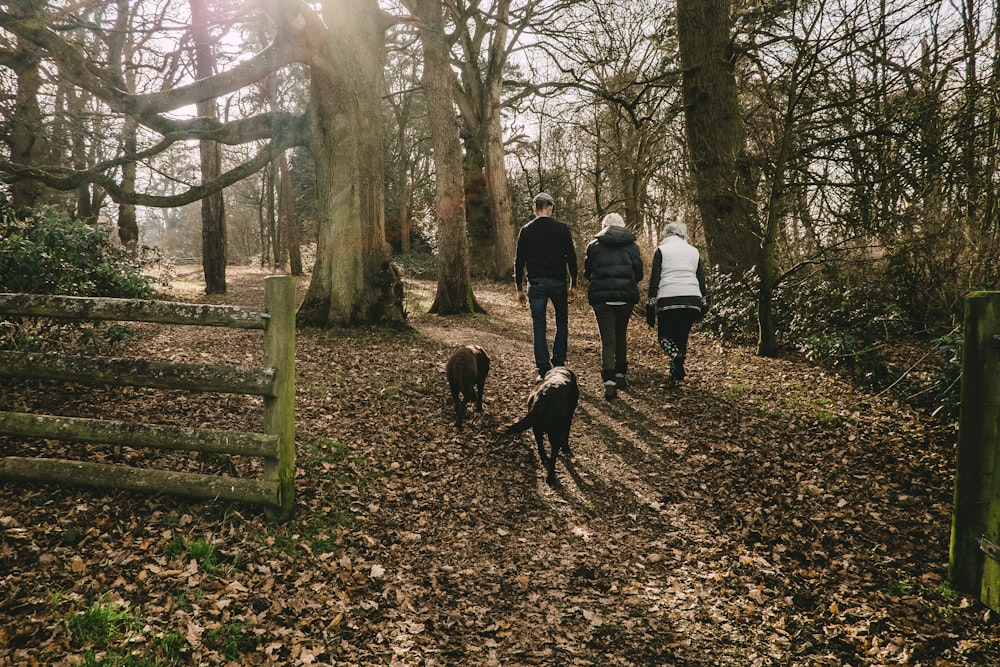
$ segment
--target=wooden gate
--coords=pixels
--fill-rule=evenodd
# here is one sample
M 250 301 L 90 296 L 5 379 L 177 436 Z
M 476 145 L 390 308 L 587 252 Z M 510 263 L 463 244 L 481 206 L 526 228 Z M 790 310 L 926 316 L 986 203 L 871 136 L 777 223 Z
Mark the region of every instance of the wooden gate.
M 263 457 L 263 480 L 190 473 L 70 460 L 11 456 L 0 458 L 0 479 L 85 485 L 258 503 L 286 518 L 294 505 L 295 446 L 294 441 L 294 321 L 295 279 L 291 276 L 272 276 L 265 279 L 265 308 L 261 311 L 229 306 L 173 303 L 163 301 L 14 294 L 0 294 L 0 316 L 34 316 L 80 321 L 115 320 L 264 330 L 262 367 L 218 366 L 110 358 L 75 357 L 0 350 L 0 378 L 26 378 L 72 382 L 90 385 L 130 386 L 255 395 L 263 396 L 263 424 L 261 433 L 148 424 L 0 411 L 0 433 L 11 436 Z
M 960 589 L 977 596 L 993 610 L 1000 611 L 1000 487 L 1000 292 L 977 292 L 969 295 L 966 300 L 959 437 L 949 567 L 950 580 Z

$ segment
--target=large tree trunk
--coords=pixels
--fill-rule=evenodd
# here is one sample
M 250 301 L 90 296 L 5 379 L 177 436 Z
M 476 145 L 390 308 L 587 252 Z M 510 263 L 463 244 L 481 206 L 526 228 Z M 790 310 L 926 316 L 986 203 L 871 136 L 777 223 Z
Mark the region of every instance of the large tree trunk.
M 486 183 L 493 226 L 494 249 L 492 277 L 499 280 L 509 279 L 514 261 L 515 233 L 512 222 L 512 209 L 509 192 L 509 186 L 505 164 L 505 152 L 503 144 L 499 104 L 491 112 L 485 127 L 485 132 L 483 141 Z
M 71 121 L 68 125 L 67 132 L 57 136 L 71 148 L 71 161 L 75 168 L 82 171 L 86 169 L 88 165 L 89 136 Z M 91 184 L 85 182 L 78 185 L 76 189 L 76 203 L 74 215 L 77 219 L 85 220 L 93 223 L 97 221 L 98 211 L 94 206 L 95 201 L 92 197 Z M 80 119 L 84 117 L 85 108 L 84 101 L 84 93 L 69 85 L 62 85 L 57 96 L 65 106 L 67 119 Z
M 645 189 L 645 182 L 640 170 L 630 165 L 622 174 L 623 190 L 625 197 L 623 204 L 624 212 L 624 220 L 629 228 L 635 230 L 642 228 L 641 211 L 641 202 Z
M 227 289 L 226 281 L 227 241 L 223 192 L 219 191 L 203 198 L 201 202 L 202 220 L 202 260 L 207 294 L 225 293 Z M 198 78 L 209 78 L 214 72 L 214 63 L 207 26 L 208 22 L 206 0 L 190 0 L 192 15 L 192 30 L 195 41 L 195 65 Z M 202 179 L 203 183 L 218 179 L 222 172 L 221 148 L 216 141 L 202 139 L 199 144 Z M 199 102 L 196 106 L 199 116 L 215 120 L 219 117 L 214 99 Z
M 492 216 L 494 237 L 494 279 L 509 279 L 514 260 L 515 242 L 515 232 L 512 222 L 512 210 L 506 169 L 501 120 L 501 96 L 508 51 L 510 0 L 500 0 L 497 4 L 497 16 L 490 45 L 489 66 L 487 73 L 486 97 L 482 102 L 483 125 L 482 140 L 485 162 L 485 172 Z
M 128 0 L 117 0 L 117 5 L 115 29 L 109 43 L 109 61 L 115 69 L 116 76 L 125 90 L 135 91 L 136 69 L 133 65 L 135 45 L 133 33 L 130 29 L 131 15 Z M 125 161 L 122 166 L 121 189 L 130 194 L 136 191 L 137 168 L 136 159 L 138 140 L 138 120 L 128 115 L 122 124 L 121 150 Z M 127 248 L 134 250 L 138 241 L 138 229 L 136 207 L 132 202 L 121 202 L 119 206 L 118 219 L 118 234 L 120 242 Z M 210 50 L 206 56 L 211 60 Z M 211 71 L 211 62 L 207 66 Z
M 470 278 L 469 253 L 464 203 L 464 189 L 460 135 L 454 104 L 455 76 L 449 65 L 449 48 L 444 29 L 441 3 L 437 0 L 413 0 L 412 4 L 421 20 L 420 32 L 423 45 L 424 61 L 423 85 L 427 102 L 429 123 L 431 129 L 436 177 L 436 220 L 438 228 L 438 277 L 437 290 L 431 312 L 442 314 L 470 313 L 477 309 Z
M 311 148 L 315 163 L 318 219 L 317 257 L 311 282 L 296 316 L 299 326 L 355 326 L 373 323 L 404 326 L 402 279 L 391 262 L 391 252 L 385 237 L 381 95 L 383 90 L 384 32 L 387 26 L 375 0 L 326 0 L 323 14 L 330 33 L 325 43 L 310 45 L 318 49 L 311 70 L 310 120 Z
M 42 126 L 42 114 L 38 99 L 42 84 L 42 71 L 37 47 L 28 44 L 26 40 L 19 40 L 16 57 L 10 59 L 14 66 L 17 78 L 13 112 L 9 121 L 9 132 L 10 158 L 12 162 L 30 166 L 44 162 L 48 152 L 45 142 L 45 133 L 39 130 Z M 40 182 L 28 179 L 15 181 L 11 187 L 12 204 L 15 208 L 32 207 L 41 202 L 43 187 Z M 30 3 L 23 11 L 31 12 Z
M 729 29 L 732 24 L 730 14 L 731 0 L 677 0 L 678 44 L 682 70 L 682 86 L 687 140 L 695 186 L 695 196 L 704 224 L 710 261 L 724 272 L 739 275 L 755 265 L 760 252 L 759 235 L 753 224 L 752 189 L 745 159 L 744 130 L 739 110 Z
M 135 205 L 123 201 L 119 206 L 118 224 L 117 222 L 119 239 L 123 245 L 134 250 L 138 241 L 138 225 Z M 131 117 L 127 117 L 124 122 L 122 133 L 122 149 L 126 156 L 135 156 L 137 151 L 137 141 L 138 125 Z M 124 163 L 122 170 L 122 189 L 126 192 L 135 192 L 137 168 L 136 161 L 132 159 Z
M 282 236 L 287 254 L 291 274 L 297 276 L 303 275 L 303 269 L 297 228 L 295 218 L 295 207 L 294 194 L 286 155 L 282 153 L 278 158 L 278 185 L 279 217 L 281 221 Z
M 272 160 L 266 173 L 264 192 L 266 215 L 266 235 L 269 243 L 264 248 L 270 248 L 270 253 L 264 253 L 269 256 L 271 267 L 276 268 L 283 265 L 284 259 L 283 250 L 281 246 L 281 235 L 278 229 L 276 197 L 278 176 L 278 169 L 276 160 Z
M 480 144 L 478 131 L 475 127 L 470 128 L 466 123 L 462 130 L 464 197 L 465 197 L 465 222 L 468 239 L 475 239 L 475 244 L 470 244 L 469 250 L 470 264 L 470 272 L 473 277 L 492 277 L 494 234 L 487 190 L 484 153 Z
M 457 98 L 465 124 L 472 136 L 470 143 L 475 145 L 481 156 L 481 173 L 484 188 L 476 193 L 486 195 L 479 208 L 489 213 L 489 233 L 491 245 L 476 250 L 489 254 L 486 263 L 476 263 L 493 279 L 509 279 L 514 256 L 515 236 L 505 159 L 501 120 L 502 93 L 506 63 L 509 55 L 508 43 L 510 12 L 510 0 L 498 0 L 488 20 L 476 21 L 477 31 L 464 24 L 467 16 L 455 15 L 459 33 L 458 40 L 462 46 L 465 61 L 462 68 L 464 93 L 460 93 Z M 488 53 L 480 54 L 480 44 L 485 35 L 477 30 L 489 33 Z M 474 227 L 469 219 L 470 232 Z

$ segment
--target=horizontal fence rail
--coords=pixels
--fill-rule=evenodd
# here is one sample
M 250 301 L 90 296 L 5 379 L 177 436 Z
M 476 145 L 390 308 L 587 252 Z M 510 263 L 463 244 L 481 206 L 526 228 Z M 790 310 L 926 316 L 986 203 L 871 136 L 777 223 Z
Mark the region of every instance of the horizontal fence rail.
M 0 293 L 0 313 L 11 316 L 32 316 L 91 321 L 110 320 L 225 327 L 247 329 L 264 329 L 271 313 L 233 306 L 176 303 L 165 301 L 48 295 Z
M 192 364 L 109 358 L 69 357 L 61 355 L 0 351 L 0 378 L 30 377 L 34 379 L 57 380 L 93 385 L 130 386 L 166 389 L 186 389 L 204 392 L 234 393 L 274 396 L 274 369 L 231 366 Z
M 293 276 L 272 276 L 265 279 L 265 308 L 261 311 L 232 306 L 185 304 L 161 301 L 16 294 L 0 294 L 0 317 L 36 317 L 83 321 L 112 320 L 264 330 L 263 365 L 259 367 L 172 363 L 161 361 L 85 357 L 0 350 L 0 377 L 60 381 L 96 386 L 126 386 L 263 396 L 264 403 L 262 433 L 0 411 L 0 434 L 13 437 L 57 440 L 72 443 L 92 443 L 167 450 L 182 450 L 259 457 L 265 462 L 263 480 L 62 459 L 13 456 L 0 457 L 0 479 L 93 486 L 263 504 L 287 518 L 294 506 L 294 320 L 295 280 Z

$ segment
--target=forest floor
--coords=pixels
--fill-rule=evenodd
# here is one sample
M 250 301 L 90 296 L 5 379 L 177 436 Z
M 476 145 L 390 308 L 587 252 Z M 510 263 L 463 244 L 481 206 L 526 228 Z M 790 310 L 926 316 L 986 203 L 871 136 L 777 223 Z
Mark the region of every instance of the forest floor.
M 88 489 L 5 482 L 0 489 L 0 665 L 301 665 L 486 666 L 1000 665 L 1000 622 L 982 604 L 951 589 L 946 580 L 956 431 L 887 396 L 862 392 L 835 374 L 796 358 L 765 359 L 694 333 L 683 387 L 665 390 L 665 360 L 640 317 L 630 329 L 630 387 L 611 402 L 602 398 L 597 330 L 584 298 L 571 306 L 570 365 L 579 374 L 582 395 L 571 435 L 572 458 L 558 460 L 556 486 L 548 487 L 529 433 L 497 446 L 497 433 L 523 415 L 533 379 L 529 313 L 515 304 L 510 285 L 476 284 L 476 296 L 489 314 L 446 318 L 427 314 L 434 283 L 412 280 L 405 291 L 412 332 L 300 330 L 297 339 L 297 510 L 287 523 L 269 523 L 259 507 Z M 260 429 L 260 403 L 245 397 L 7 382 L 0 386 L 0 408 L 254 430 Z M 239 365 L 260 363 L 260 332 L 137 325 L 115 355 Z M 81 446 L 0 439 L 0 452 L 122 461 L 137 465 L 260 476 L 260 461 Z M 458 433 L 443 371 L 451 350 L 468 343 L 481 344 L 493 359 L 483 409 Z M 262 306 L 265 271 L 230 268 L 228 295 L 205 297 L 197 276 L 179 277 L 164 297 L 172 300 Z

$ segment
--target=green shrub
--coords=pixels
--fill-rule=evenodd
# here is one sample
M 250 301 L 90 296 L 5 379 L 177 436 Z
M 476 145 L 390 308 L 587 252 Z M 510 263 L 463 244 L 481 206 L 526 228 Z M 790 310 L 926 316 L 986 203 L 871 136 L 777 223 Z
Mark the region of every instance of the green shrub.
M 781 285 L 774 295 L 773 308 L 780 347 L 800 351 L 812 360 L 851 371 L 860 382 L 872 386 L 886 386 L 897 380 L 887 360 L 886 350 L 903 338 L 914 333 L 912 325 L 902 308 L 880 282 L 873 280 L 850 280 L 844 277 L 818 274 L 806 279 Z M 755 271 L 751 270 L 738 279 L 717 272 L 710 279 L 711 310 L 699 327 L 726 342 L 744 345 L 756 344 L 758 333 L 756 314 L 758 283 Z M 962 347 L 963 335 L 960 327 L 932 341 L 941 360 L 930 388 L 900 384 L 897 389 L 914 389 L 925 398 L 932 396 L 935 404 L 931 407 L 936 415 L 947 420 L 958 419 L 961 396 Z
M 405 275 L 419 279 L 432 279 L 436 278 L 437 272 L 437 259 L 431 252 L 427 251 L 423 252 L 415 251 L 408 254 L 398 254 L 394 255 L 393 260 L 402 268 Z
M 49 208 L 15 212 L 0 192 L 0 291 L 9 292 L 133 298 L 148 298 L 153 292 L 153 280 L 142 274 L 143 263 L 152 255 L 152 249 L 144 248 L 134 253 L 124 248 L 114 246 L 109 240 L 107 230 L 80 220 L 73 220 L 66 215 Z
M 898 306 L 888 299 L 876 282 L 849 283 L 846 279 L 814 275 L 805 280 L 782 284 L 774 293 L 773 310 L 779 346 L 798 350 L 814 361 L 828 363 L 852 371 L 860 380 L 873 385 L 884 384 L 890 375 L 882 350 L 887 342 L 910 330 Z M 755 271 L 751 270 L 737 279 L 716 271 L 710 282 L 711 309 L 701 326 L 724 341 L 739 344 L 754 344 L 758 338 L 757 305 L 758 281 Z
M 935 414 L 946 420 L 957 420 L 959 416 L 961 400 L 961 373 L 962 375 L 964 333 L 962 329 L 958 328 L 938 338 L 934 342 L 936 351 L 942 361 L 935 374 L 933 382 L 934 394 L 934 399 L 936 403 Z
M 755 268 L 738 278 L 726 273 L 720 272 L 717 268 L 710 272 L 709 287 L 710 310 L 699 326 L 700 329 L 710 332 L 719 339 L 733 344 L 750 345 L 757 341 L 758 331 L 756 301 L 757 285 L 758 281 Z
M 889 342 L 910 332 L 910 327 L 901 310 L 891 299 L 886 298 L 880 285 L 871 281 L 848 283 L 845 279 L 815 278 L 799 284 L 782 286 L 778 291 L 777 300 L 782 306 L 778 319 L 778 329 L 788 337 L 789 343 L 811 359 L 828 362 L 851 371 L 864 383 L 877 386 L 886 383 L 890 375 L 883 350 Z
M 16 211 L 10 205 L 4 193 L 0 191 L 0 292 L 130 298 L 148 298 L 152 296 L 154 281 L 141 271 L 156 255 L 150 248 L 142 248 L 135 252 L 113 245 L 108 238 L 108 231 L 81 220 L 75 220 L 50 208 Z M 102 346 L 108 347 L 128 336 L 128 328 L 121 325 L 55 323 L 22 318 L 0 318 L 0 348 L 17 346 L 38 349 L 46 342 L 64 338 L 68 334 L 75 336 L 77 344 L 94 351 Z

